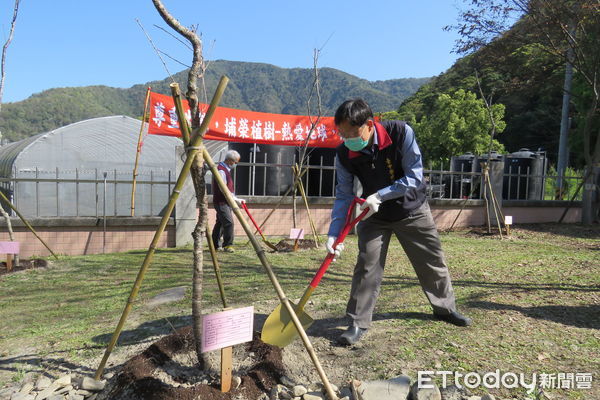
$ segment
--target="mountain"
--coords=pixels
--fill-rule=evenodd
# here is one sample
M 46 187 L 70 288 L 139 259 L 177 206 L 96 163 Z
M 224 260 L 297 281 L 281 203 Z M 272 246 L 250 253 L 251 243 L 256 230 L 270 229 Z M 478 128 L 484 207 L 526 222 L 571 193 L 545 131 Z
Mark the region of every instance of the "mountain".
M 139 84 L 126 89 L 103 86 L 93 86 L 51 89 L 34 95 L 23 101 L 3 104 L 0 116 L 0 131 L 4 137 L 14 141 L 78 121 L 96 117 L 121 114 L 139 118 L 142 114 L 146 88 L 151 85 L 152 91 L 170 95 L 171 77 L 163 80 Z M 221 76 L 226 74 L 230 80 L 221 102 L 221 106 L 262 112 L 304 115 L 308 113 L 307 102 L 314 78 L 314 69 L 281 68 L 268 64 L 217 60 L 211 61 L 205 75 L 206 88 L 209 102 Z M 369 102 L 375 112 L 383 112 L 397 109 L 403 100 L 412 94 L 431 78 L 411 78 L 371 82 L 332 68 L 320 68 L 319 72 L 320 90 L 323 115 L 332 115 L 339 104 L 349 97 L 362 97 Z M 187 69 L 174 75 L 172 79 L 179 83 L 182 91 L 186 91 Z M 314 97 L 311 105 L 312 115 L 317 113 Z

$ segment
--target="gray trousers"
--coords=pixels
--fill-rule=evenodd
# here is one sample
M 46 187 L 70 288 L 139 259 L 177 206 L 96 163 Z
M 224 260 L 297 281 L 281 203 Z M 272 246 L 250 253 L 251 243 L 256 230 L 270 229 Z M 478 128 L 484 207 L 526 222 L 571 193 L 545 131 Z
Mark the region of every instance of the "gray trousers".
M 231 207 L 226 203 L 215 203 L 214 207 L 216 211 L 216 222 L 212 232 L 212 238 L 215 248 L 224 247 L 232 245 L 234 238 L 234 225 Z M 221 236 L 223 240 L 221 241 Z
M 424 292 L 433 308 L 434 313 L 447 314 L 456 310 L 454 294 L 448 270 L 436 226 L 433 220 L 428 203 L 426 201 L 422 206 L 415 210 L 406 218 L 395 222 L 379 220 L 375 218 L 370 218 L 359 223 L 357 227 L 359 253 L 353 276 L 351 291 L 346 311 L 356 327 L 367 328 L 371 325 L 373 311 L 379 294 L 391 235 L 394 233 L 402 246 L 414 269 Z

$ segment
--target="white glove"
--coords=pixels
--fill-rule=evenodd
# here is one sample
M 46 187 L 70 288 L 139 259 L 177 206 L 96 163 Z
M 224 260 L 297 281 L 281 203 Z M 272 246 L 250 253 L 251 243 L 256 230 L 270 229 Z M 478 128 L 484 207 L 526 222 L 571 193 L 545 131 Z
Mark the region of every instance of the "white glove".
M 243 205 L 242 204 L 246 203 L 246 201 L 244 199 L 236 197 L 234 197 L 234 201 L 239 205 Z
M 377 212 L 382 201 L 382 200 L 380 196 L 377 192 L 367 197 L 364 203 L 360 206 L 360 210 L 362 211 L 367 208 L 369 208 L 368 212 L 363 219 L 364 220 L 365 220 Z
M 326 248 L 330 254 L 334 254 L 334 258 L 333 261 L 336 261 L 336 257 L 339 257 L 341 253 L 344 249 L 344 245 L 343 243 L 339 243 L 334 250 L 333 245 L 334 245 L 337 238 L 336 236 L 328 236 L 328 240 L 326 244 Z

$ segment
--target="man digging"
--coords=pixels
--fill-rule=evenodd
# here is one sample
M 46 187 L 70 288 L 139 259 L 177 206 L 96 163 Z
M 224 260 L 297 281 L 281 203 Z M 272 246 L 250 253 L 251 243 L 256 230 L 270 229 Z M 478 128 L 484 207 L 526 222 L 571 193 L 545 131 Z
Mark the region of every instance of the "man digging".
M 375 305 L 380 289 L 389 243 L 392 233 L 397 237 L 414 268 L 422 288 L 433 308 L 433 315 L 437 318 L 458 326 L 468 326 L 472 323 L 471 319 L 460 314 L 456 309 L 454 292 L 437 230 L 426 197 L 426 185 L 423 178 L 423 168 L 421 154 L 411 127 L 401 121 L 385 121 L 380 124 L 373 120 L 373 112 L 363 99 L 350 99 L 341 104 L 335 114 L 335 123 L 339 134 L 345 142 L 336 148 L 336 171 L 337 177 L 336 194 L 328 235 L 327 250 L 338 257 L 343 249 L 343 243 L 333 248 L 334 243 L 342 228 L 347 211 L 354 197 L 353 188 L 353 178 L 357 177 L 362 185 L 364 202 L 360 208 L 370 210 L 357 226 L 359 254 L 355 268 L 346 313 L 351 321 L 348 328 L 339 338 L 340 344 L 351 345 L 357 343 L 370 326 Z

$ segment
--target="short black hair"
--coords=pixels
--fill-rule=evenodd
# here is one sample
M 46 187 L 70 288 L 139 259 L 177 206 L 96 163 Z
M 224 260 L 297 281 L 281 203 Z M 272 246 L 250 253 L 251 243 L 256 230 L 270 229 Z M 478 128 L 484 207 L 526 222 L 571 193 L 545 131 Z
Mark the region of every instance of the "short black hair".
M 353 126 L 362 126 L 368 119 L 373 118 L 373 113 L 369 105 L 361 98 L 355 98 L 344 101 L 336 111 L 334 121 L 337 126 L 344 121 L 348 122 Z

